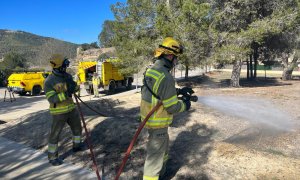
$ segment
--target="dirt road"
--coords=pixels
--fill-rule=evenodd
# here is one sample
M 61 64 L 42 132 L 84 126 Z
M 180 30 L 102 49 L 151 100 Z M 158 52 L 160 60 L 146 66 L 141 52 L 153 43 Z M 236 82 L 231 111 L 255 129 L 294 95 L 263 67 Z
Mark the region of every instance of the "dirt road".
M 300 92 L 300 81 L 282 81 L 278 78 L 260 79 L 251 82 L 241 79 L 242 88 L 229 88 L 229 82 L 230 74 L 226 72 L 216 72 L 192 78 L 188 82 L 182 81 L 177 83 L 182 86 L 189 85 L 193 87 L 200 99 L 198 103 L 193 103 L 190 111 L 176 115 L 172 124 L 169 129 L 170 139 L 170 159 L 167 164 L 167 179 L 299 179 L 300 175 Z M 92 135 L 95 148 L 95 152 L 98 163 L 103 170 L 106 179 L 113 179 L 126 149 L 139 123 L 138 119 L 139 113 L 140 94 L 136 93 L 120 94 L 107 99 L 86 99 L 86 102 L 109 117 L 100 117 L 86 108 L 83 109 Z M 48 111 L 39 111 L 20 118 L 18 123 L 8 125 L 2 124 L 0 135 L 13 140 L 24 143 L 41 151 L 46 152 L 47 139 L 50 122 L 50 117 Z M 130 157 L 121 177 L 125 179 L 141 179 L 144 160 L 147 132 L 143 131 Z M 88 150 L 77 154 L 68 153 L 71 147 L 71 133 L 67 126 L 61 136 L 60 153 L 66 161 L 88 167 L 92 167 L 88 154 Z

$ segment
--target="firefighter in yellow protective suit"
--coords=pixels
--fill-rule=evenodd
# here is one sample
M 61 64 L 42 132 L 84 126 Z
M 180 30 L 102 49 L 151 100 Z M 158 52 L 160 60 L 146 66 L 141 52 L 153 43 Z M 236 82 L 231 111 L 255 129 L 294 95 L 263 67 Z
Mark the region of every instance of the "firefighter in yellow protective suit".
M 82 82 L 81 81 L 80 76 L 78 73 L 76 77 L 76 81 L 78 88 L 77 94 L 79 98 L 80 96 L 80 90 L 81 92 L 80 86 Z
M 80 120 L 78 112 L 75 106 L 72 98 L 72 94 L 76 92 L 77 87 L 76 82 L 74 82 L 71 75 L 66 72 L 66 70 L 69 65 L 69 60 L 58 54 L 54 54 L 50 59 L 50 63 L 53 69 L 51 74 L 46 78 L 44 88 L 46 97 L 50 104 L 50 113 L 52 116 L 52 121 L 48 144 L 48 156 L 49 162 L 54 166 L 62 165 L 63 161 L 58 156 L 58 146 L 59 136 L 63 128 L 66 123 L 70 126 L 73 136 L 73 151 L 75 152 L 83 150 L 83 145 L 81 141 L 82 129 Z
M 99 97 L 99 93 L 98 89 L 100 82 L 100 81 L 99 77 L 98 77 L 96 72 L 94 72 L 92 79 L 93 88 L 94 96 L 95 97 Z
M 191 104 L 189 100 L 182 101 L 177 98 L 178 91 L 175 87 L 175 82 L 170 72 L 176 63 L 177 61 L 177 57 L 181 54 L 183 49 L 179 42 L 172 38 L 170 37 L 164 39 L 162 44 L 155 51 L 155 55 L 156 61 L 151 67 L 147 69 L 144 75 L 144 85 L 141 92 L 142 96 L 140 112 L 141 110 L 141 120 L 143 121 L 146 116 L 159 101 L 162 101 L 163 105 L 150 117 L 145 126 L 148 130 L 147 154 L 144 166 L 144 171 L 143 180 L 158 180 L 165 172 L 166 167 L 165 166 L 168 159 L 168 150 L 169 142 L 168 127 L 172 122 L 173 118 L 173 114 L 189 110 Z

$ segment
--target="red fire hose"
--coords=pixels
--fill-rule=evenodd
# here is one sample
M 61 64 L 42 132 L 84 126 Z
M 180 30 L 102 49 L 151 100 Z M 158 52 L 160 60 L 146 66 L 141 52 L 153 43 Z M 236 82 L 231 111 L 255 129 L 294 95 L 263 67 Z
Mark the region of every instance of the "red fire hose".
M 147 121 L 150 117 L 162 104 L 161 100 L 148 114 L 140 125 L 135 134 L 132 140 L 131 141 L 130 145 L 129 145 L 124 157 L 121 165 L 119 169 L 116 178 L 115 176 L 115 180 L 118 180 L 123 170 L 123 168 L 124 168 L 129 156 L 135 142 L 136 142 L 137 138 L 138 137 L 140 133 Z
M 102 180 L 101 179 L 98 168 L 92 148 L 93 148 L 90 140 L 90 135 L 88 129 L 87 129 L 83 114 L 82 113 L 80 105 L 78 99 L 79 97 L 75 94 L 74 94 L 77 106 L 78 106 L 78 109 L 80 113 L 80 115 L 83 125 L 84 128 L 86 133 L 86 138 L 87 142 L 91 155 L 91 157 L 93 161 L 94 169 L 96 173 L 98 180 Z

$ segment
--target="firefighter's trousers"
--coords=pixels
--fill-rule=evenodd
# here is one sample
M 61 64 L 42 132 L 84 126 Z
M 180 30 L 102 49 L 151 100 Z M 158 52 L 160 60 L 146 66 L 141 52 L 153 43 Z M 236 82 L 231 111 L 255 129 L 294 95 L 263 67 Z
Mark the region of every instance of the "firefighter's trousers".
M 168 151 L 169 141 L 168 128 L 162 128 L 160 129 L 148 129 L 148 134 L 149 134 L 147 146 L 147 153 L 146 160 L 144 166 L 144 174 L 143 179 L 146 180 L 158 180 L 160 174 L 161 176 L 164 174 L 166 167 L 166 163 L 168 159 Z
M 73 148 L 76 147 L 80 146 L 81 141 L 82 129 L 82 128 L 79 115 L 77 110 L 76 108 L 70 112 L 63 114 L 56 115 L 52 115 L 52 120 L 51 131 L 49 136 L 48 147 L 48 159 L 50 160 L 54 159 L 58 157 L 58 146 L 59 136 L 66 123 L 70 126 L 73 136 Z
M 97 84 L 93 84 L 93 88 L 94 96 L 98 97 L 99 96 L 98 85 Z

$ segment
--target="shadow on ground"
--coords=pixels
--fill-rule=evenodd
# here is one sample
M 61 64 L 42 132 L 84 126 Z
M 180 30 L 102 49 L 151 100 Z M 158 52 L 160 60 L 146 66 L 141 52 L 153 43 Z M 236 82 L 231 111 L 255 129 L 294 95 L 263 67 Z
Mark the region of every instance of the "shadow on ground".
M 212 72 L 199 76 L 191 77 L 187 80 L 179 80 L 177 81 L 180 86 L 198 87 L 205 88 L 225 88 L 230 87 L 230 79 L 226 77 L 222 77 L 222 73 L 220 72 Z M 279 78 L 271 77 L 263 78 L 265 77 L 257 77 L 257 78 L 253 80 L 249 80 L 246 78 L 240 78 L 240 86 L 243 87 L 261 87 L 276 86 L 280 86 L 293 85 L 288 81 L 283 81 Z
M 196 123 L 191 126 L 187 126 L 187 125 L 191 118 L 190 116 L 195 110 L 194 108 L 190 111 L 178 114 L 174 118 L 174 120 L 171 126 L 172 131 L 180 130 L 180 133 L 176 136 L 175 140 L 171 144 L 169 154 L 169 160 L 167 161 L 167 165 L 166 172 L 162 179 L 164 180 L 168 180 L 176 177 L 176 179 L 208 179 L 208 176 L 206 175 L 202 166 L 206 164 L 208 160 L 208 157 L 212 149 L 211 145 L 212 141 L 212 137 L 216 131 L 216 130 L 208 128 L 205 124 Z M 184 173 L 178 172 L 182 169 L 185 169 Z
M 286 136 L 288 134 L 293 137 L 294 136 L 295 137 L 290 139 L 296 139 L 297 130 L 296 132 L 280 130 L 272 128 L 273 127 L 266 126 L 259 124 L 259 125 L 246 128 L 237 133 L 232 135 L 224 140 L 223 141 L 230 144 L 234 144 L 238 146 L 242 146 L 247 148 L 278 155 L 282 155 L 286 157 L 296 158 L 300 158 L 300 154 L 299 150 L 286 148 L 286 147 L 281 144 L 285 144 L 285 142 L 280 142 L 280 139 L 282 139 L 282 136 Z M 284 139 L 284 141 L 289 141 L 289 139 Z M 299 134 L 299 129 L 298 132 Z
M 139 107 L 131 108 L 124 108 L 124 102 L 109 100 L 104 100 L 99 99 L 85 102 L 95 109 L 104 113 L 109 117 L 99 117 L 96 113 L 91 111 L 81 104 L 85 117 L 89 117 L 86 121 L 91 130 L 90 132 L 97 161 L 100 168 L 104 173 L 106 179 L 113 179 L 131 140 L 140 123 L 139 118 Z M 210 146 L 208 146 L 212 132 L 205 125 L 198 124 L 188 129 L 184 129 L 178 135 L 173 143 L 171 141 L 170 154 L 170 159 L 168 163 L 167 176 L 165 179 L 172 177 L 183 177 L 176 175 L 182 166 L 194 169 L 194 167 L 198 167 L 197 175 L 191 173 L 190 178 L 195 177 L 201 177 L 205 178 L 206 176 L 201 170 L 201 165 L 205 164 L 207 160 L 207 156 L 210 151 Z M 46 110 L 30 114 L 20 119 L 18 124 L 0 130 L 0 135 L 4 137 L 27 145 L 36 149 L 43 149 L 46 153 L 49 132 L 51 124 L 51 114 Z M 147 140 L 147 133 L 144 129 L 137 140 L 122 174 L 122 177 L 129 179 L 142 179 L 142 172 L 146 153 L 145 149 Z M 69 151 L 72 147 L 72 135 L 69 127 L 66 125 L 60 137 L 59 151 L 62 158 L 64 158 L 67 162 L 78 163 L 87 167 L 92 167 L 92 163 L 90 159 L 89 152 L 87 148 L 83 152 L 79 152 L 75 154 Z M 174 122 L 174 129 L 183 127 L 190 118 L 190 112 L 175 115 Z M 188 173 L 184 179 L 189 177 Z M 207 132 L 202 134 L 199 132 Z
M 139 107 L 133 108 L 124 108 L 120 106 L 123 102 L 108 100 L 103 101 L 94 100 L 85 102 L 95 109 L 104 113 L 108 116 L 107 118 L 101 117 L 99 118 L 98 114 L 89 110 L 81 104 L 85 117 L 89 117 L 86 121 L 88 125 L 92 130 L 90 131 L 95 154 L 96 154 L 96 158 L 100 167 L 104 164 L 105 174 L 115 175 L 116 168 L 121 161 L 122 154 L 126 149 L 136 129 L 140 122 L 138 120 Z M 17 120 L 18 124 L 11 125 L 7 123 L 0 125 L 7 128 L 0 129 L 0 136 L 29 146 L 36 149 L 42 149 L 46 154 L 48 139 L 51 123 L 51 116 L 48 110 L 40 111 L 36 113 L 32 113 Z M 72 135 L 69 126 L 65 125 L 65 127 L 60 135 L 59 150 L 61 157 L 70 162 L 83 164 L 86 167 L 92 167 L 89 154 L 89 151 L 86 147 L 85 151 L 74 154 L 69 152 L 72 147 Z M 132 152 L 134 154 L 145 151 L 142 149 L 137 149 Z M 113 115 L 114 113 L 118 115 L 115 118 Z
M 3 102 L 3 99 L 0 99 L 0 114 L 16 110 L 25 109 L 23 108 L 28 108 L 28 104 L 39 103 L 39 101 L 47 99 L 43 96 L 42 95 L 40 96 L 26 96 L 16 97 L 16 101 L 10 102 L 11 101 L 5 102 Z
M 113 93 L 113 95 L 115 95 L 128 91 L 136 89 L 136 86 L 133 86 L 129 89 L 128 89 L 125 87 L 120 87 L 115 89 Z M 99 91 L 100 94 L 104 94 L 105 96 L 109 95 L 106 91 L 102 89 L 102 90 Z M 138 84 L 137 88 L 141 88 L 140 84 L 139 86 Z
M 14 125 L 10 125 L 10 123 L 3 124 L 2 126 L 7 126 L 7 127 L 0 130 L 0 136 L 4 137 L 17 142 L 20 142 L 36 149 L 38 149 L 46 145 L 47 143 L 48 132 L 50 128 L 51 118 L 50 114 L 48 110 L 45 110 L 41 111 L 24 116 L 17 120 L 18 123 Z
M 52 178 L 59 179 L 95 179 L 95 175 L 90 172 L 86 170 L 82 172 L 82 168 L 75 166 L 71 166 L 66 163 L 58 167 L 54 167 L 49 164 L 46 156 L 42 153 L 37 152 L 32 149 L 27 147 L 24 145 L 15 143 L 4 138 L 0 137 L 1 141 L 0 142 L 0 152 L 1 156 L 0 163 L 0 178 L 5 179 L 54 179 Z
M 287 81 L 283 81 L 279 78 L 271 77 L 263 78 L 265 77 L 257 77 L 256 79 L 252 80 L 248 80 L 245 78 L 241 78 L 240 81 L 240 85 L 243 87 L 260 87 L 277 86 L 283 86 L 292 85 L 292 83 L 290 83 Z
M 191 130 L 186 130 L 179 133 L 175 140 L 172 144 L 170 148 L 169 156 L 169 160 L 167 162 L 167 167 L 165 175 L 162 179 L 167 180 L 174 178 L 176 176 L 177 179 L 208 179 L 208 178 L 203 169 L 202 166 L 207 163 L 208 157 L 212 149 L 210 144 L 212 140 L 211 137 L 213 135 L 213 131 L 205 126 L 206 125 L 197 124 L 190 129 Z M 187 171 L 183 174 L 181 173 L 177 175 L 177 172 L 184 167 Z

